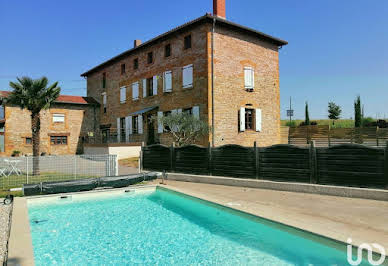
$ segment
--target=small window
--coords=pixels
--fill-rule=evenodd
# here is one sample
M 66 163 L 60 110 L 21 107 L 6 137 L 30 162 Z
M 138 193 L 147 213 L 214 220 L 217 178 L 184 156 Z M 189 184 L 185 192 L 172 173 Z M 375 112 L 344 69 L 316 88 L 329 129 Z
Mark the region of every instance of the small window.
M 135 60 L 134 58 L 133 65 L 134 70 L 137 70 L 139 66 L 139 62 L 137 57 Z
M 106 113 L 107 111 L 107 97 L 106 93 L 104 93 L 102 94 L 103 100 L 103 113 Z
M 51 136 L 50 139 L 51 145 L 67 145 L 67 136 Z
M 189 36 L 185 36 L 184 39 L 184 49 L 188 49 L 192 47 L 191 40 L 191 35 L 187 35 Z
M 121 64 L 121 75 L 125 74 L 126 68 L 125 64 Z
M 132 119 L 132 126 L 133 134 L 138 134 L 139 131 L 138 126 L 138 116 L 133 116 Z
M 149 64 L 153 63 L 153 52 L 149 52 L 147 55 L 147 63 Z
M 193 108 L 185 108 L 184 110 L 183 108 L 183 113 L 189 114 L 192 115 L 193 113 Z
M 254 130 L 254 109 L 245 109 L 245 129 L 248 130 Z
M 190 65 L 183 67 L 183 88 L 188 88 L 193 87 L 193 65 Z
M 244 70 L 244 77 L 245 89 L 249 91 L 252 91 L 254 88 L 254 69 L 251 67 L 245 67 Z
M 169 57 L 171 54 L 171 44 L 167 44 L 165 47 L 165 57 Z
M 120 103 L 125 103 L 126 101 L 126 87 L 121 87 L 120 90 Z
M 102 78 L 102 88 L 106 88 L 106 74 L 104 71 Z
M 171 115 L 172 112 L 170 111 L 165 111 L 167 112 L 163 112 L 163 116 L 166 117 L 170 115 Z M 168 132 L 171 131 L 169 126 L 167 125 L 165 125 L 164 128 L 164 132 Z
M 32 138 L 30 137 L 26 137 L 25 140 L 25 144 L 28 145 L 32 145 Z
M 147 96 L 153 96 L 153 78 L 148 78 L 147 81 L 146 85 L 147 87 Z
M 53 114 L 53 120 L 51 120 L 55 123 L 64 123 L 65 121 L 65 115 L 63 114 Z

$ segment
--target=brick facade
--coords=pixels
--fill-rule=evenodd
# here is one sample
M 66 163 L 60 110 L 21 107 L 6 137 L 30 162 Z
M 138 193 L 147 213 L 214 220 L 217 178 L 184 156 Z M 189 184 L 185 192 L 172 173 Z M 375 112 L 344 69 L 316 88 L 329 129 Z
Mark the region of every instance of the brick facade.
M 81 137 L 89 132 L 93 132 L 97 129 L 98 115 L 98 107 L 93 105 L 84 104 L 55 103 L 51 109 L 41 111 L 40 152 L 49 155 L 56 155 L 73 154 L 82 152 L 82 141 Z M 1 156 L 10 156 L 15 150 L 20 151 L 22 155 L 32 155 L 32 144 L 26 143 L 26 139 L 31 137 L 31 119 L 29 111 L 15 106 L 5 106 L 4 133 L 4 152 L 0 153 Z M 50 136 L 67 137 L 67 144 L 52 144 L 50 140 Z M 53 122 L 53 114 L 64 114 L 64 123 Z
M 99 125 L 109 127 L 114 131 L 117 126 L 117 117 L 127 117 L 132 113 L 148 107 L 158 107 L 150 113 L 155 115 L 157 111 L 170 111 L 176 109 L 183 109 L 199 105 L 200 118 L 211 125 L 214 117 L 214 145 L 235 144 L 252 146 L 255 140 L 261 146 L 275 144 L 280 142 L 280 116 L 278 47 L 287 43 L 265 35 L 257 37 L 258 33 L 239 26 L 229 24 L 224 20 L 207 15 L 197 20 L 184 25 L 137 47 L 83 74 L 87 79 L 87 95 L 94 98 L 101 103 L 100 114 L 101 120 Z M 260 108 L 262 112 L 262 128 L 261 132 L 250 130 L 239 132 L 238 121 L 238 113 L 240 107 Z M 143 98 L 142 79 L 159 76 L 157 95 Z M 182 88 L 182 67 L 193 63 L 193 88 L 186 89 Z M 251 92 L 246 91 L 244 85 L 244 69 L 247 65 L 255 70 L 255 89 Z M 172 71 L 173 89 L 168 93 L 163 93 L 163 79 L 161 74 L 166 71 Z M 214 98 L 212 102 L 212 24 L 213 18 L 217 20 L 214 37 Z M 172 142 L 169 133 L 157 134 L 157 124 L 153 124 L 156 141 L 168 145 Z M 148 124 L 144 122 L 143 134 L 131 135 L 130 141 L 147 142 L 148 136 Z M 139 81 L 139 100 L 133 101 L 131 83 Z M 191 34 L 192 44 L 191 49 L 183 49 L 184 37 Z M 120 103 L 120 89 L 126 85 L 126 103 Z M 166 58 L 164 54 L 166 44 L 171 44 L 171 56 Z M 147 64 L 147 56 L 148 52 L 153 52 L 155 58 L 152 64 Z M 213 139 L 210 134 L 197 144 L 205 145 Z M 133 61 L 137 57 L 139 61 L 139 70 L 133 70 Z M 107 95 L 106 113 L 104 113 L 103 98 L 103 92 Z M 102 88 L 102 82 L 103 72 L 106 76 L 106 88 Z M 121 73 L 122 64 L 125 64 L 125 74 Z M 214 116 L 212 112 L 212 104 L 214 100 Z M 146 122 L 146 113 L 143 118 Z

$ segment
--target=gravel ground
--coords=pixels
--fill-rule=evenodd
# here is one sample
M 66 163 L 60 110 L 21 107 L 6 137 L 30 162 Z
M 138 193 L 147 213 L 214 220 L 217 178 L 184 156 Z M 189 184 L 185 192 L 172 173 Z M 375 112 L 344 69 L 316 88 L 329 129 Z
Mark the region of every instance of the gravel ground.
M 12 206 L 13 205 L 3 205 L 3 199 L 0 198 L 0 265 L 3 265 L 5 258 L 7 250 L 7 245 L 9 234 L 9 226 L 10 224 L 9 217 Z

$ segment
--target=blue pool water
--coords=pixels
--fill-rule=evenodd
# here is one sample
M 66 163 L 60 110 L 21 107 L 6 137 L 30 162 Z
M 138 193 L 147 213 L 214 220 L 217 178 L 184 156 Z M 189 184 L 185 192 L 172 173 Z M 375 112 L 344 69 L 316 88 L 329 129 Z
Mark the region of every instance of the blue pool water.
M 346 246 L 332 241 L 321 242 L 316 236 L 261 219 L 240 214 L 234 211 L 162 189 L 151 192 L 138 194 L 124 193 L 101 197 L 80 198 L 74 197 L 70 200 L 29 201 L 28 207 L 35 261 L 36 265 L 132 265 L 137 264 L 156 265 L 278 265 L 348 265 L 346 257 Z

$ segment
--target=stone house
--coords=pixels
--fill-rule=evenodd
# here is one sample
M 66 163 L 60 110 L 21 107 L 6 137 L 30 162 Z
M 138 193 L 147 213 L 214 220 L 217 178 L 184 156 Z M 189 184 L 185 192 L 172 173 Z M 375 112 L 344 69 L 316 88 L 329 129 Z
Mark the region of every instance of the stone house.
M 207 122 L 212 128 L 211 133 L 198 143 L 204 145 L 209 142 L 214 145 L 235 144 L 251 146 L 255 140 L 260 147 L 280 143 L 280 103 L 279 80 L 279 59 L 278 50 L 288 42 L 226 20 L 225 0 L 214 0 L 214 15 L 207 14 L 171 30 L 144 43 L 139 40 L 134 40 L 134 47 L 89 70 L 80 76 L 87 78 L 87 95 L 96 99 L 100 104 L 100 130 L 105 142 L 113 135 L 115 140 L 120 143 L 141 142 L 171 144 L 170 136 L 157 121 L 157 118 L 177 112 L 188 112 Z
M 83 138 L 96 131 L 98 126 L 99 104 L 92 98 L 78 96 L 60 95 L 56 101 L 50 109 L 41 111 L 40 152 L 49 155 L 55 155 L 74 154 L 82 152 L 82 142 Z M 20 151 L 22 155 L 32 155 L 32 144 L 31 119 L 29 111 L 12 105 L 4 105 L 0 107 L 0 156 L 11 156 L 14 151 Z M 0 91 L 0 97 L 5 98 L 9 95 L 10 91 Z

